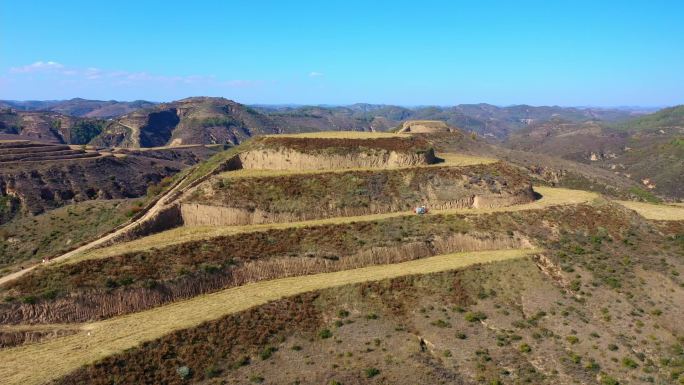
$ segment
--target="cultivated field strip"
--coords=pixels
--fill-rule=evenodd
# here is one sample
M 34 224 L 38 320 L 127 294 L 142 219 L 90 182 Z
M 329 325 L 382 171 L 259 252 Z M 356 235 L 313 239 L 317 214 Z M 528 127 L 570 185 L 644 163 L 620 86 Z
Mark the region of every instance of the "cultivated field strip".
M 635 211 L 646 219 L 654 220 L 673 221 L 677 221 L 684 220 L 684 207 L 676 205 L 657 204 L 629 201 L 614 201 L 634 211 Z
M 91 250 L 68 259 L 61 263 L 75 263 L 87 259 L 104 258 L 125 253 L 145 250 L 162 245 L 171 245 L 221 236 L 275 229 L 285 229 L 295 227 L 306 227 L 359 222 L 377 221 L 390 218 L 417 215 L 411 211 L 387 213 L 359 216 L 339 217 L 298 222 L 219 227 L 215 226 L 181 227 L 155 234 L 129 242 L 113 245 L 106 248 Z M 553 206 L 588 203 L 598 198 L 598 194 L 579 190 L 543 187 L 535 187 L 535 191 L 542 195 L 542 198 L 530 203 L 504 207 L 474 209 L 474 208 L 439 210 L 432 210 L 429 215 L 439 215 L 460 214 L 473 215 L 500 212 L 510 212 L 542 209 Z
M 307 292 L 338 286 L 419 274 L 427 274 L 461 268 L 475 264 L 488 263 L 525 257 L 540 251 L 533 249 L 516 249 L 491 251 L 458 253 L 438 256 L 396 264 L 371 266 L 357 269 L 264 281 L 225 290 L 137 313 L 102 321 L 82 325 L 78 333 L 34 344 L 0 350 L 0 377 L 6 385 L 28 385 L 45 383 L 60 377 L 84 365 L 136 346 L 142 342 L 152 340 L 177 330 L 187 328 L 281 298 Z

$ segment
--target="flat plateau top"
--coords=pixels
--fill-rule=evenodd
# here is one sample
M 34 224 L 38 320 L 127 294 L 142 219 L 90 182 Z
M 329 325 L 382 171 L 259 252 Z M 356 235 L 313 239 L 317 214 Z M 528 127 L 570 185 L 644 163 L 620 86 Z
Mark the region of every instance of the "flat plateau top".
M 407 137 L 410 135 L 384 132 L 372 132 L 350 131 L 324 131 L 322 132 L 317 132 L 293 134 L 288 134 L 266 135 L 266 137 L 271 137 L 313 138 L 323 138 L 346 139 L 365 139 L 386 138 Z

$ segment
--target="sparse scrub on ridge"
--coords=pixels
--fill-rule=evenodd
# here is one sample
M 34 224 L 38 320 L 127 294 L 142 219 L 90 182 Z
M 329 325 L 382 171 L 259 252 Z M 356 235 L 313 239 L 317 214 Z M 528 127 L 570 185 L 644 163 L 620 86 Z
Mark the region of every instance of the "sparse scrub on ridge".
M 330 225 L 343 225 L 353 223 L 368 223 L 399 218 L 409 218 L 415 222 L 416 216 L 411 210 L 402 212 L 321 219 L 291 223 L 274 223 L 234 227 L 230 226 L 225 227 L 205 226 L 180 227 L 144 237 L 139 239 L 110 246 L 106 248 L 88 251 L 70 258 L 70 263 L 91 259 L 103 258 L 138 251 L 145 251 L 156 248 L 159 244 L 172 245 L 232 235 L 274 230 L 280 230 L 300 228 L 311 228 Z M 541 210 L 556 206 L 568 206 L 589 203 L 599 198 L 596 194 L 583 191 L 540 187 L 534 189 L 542 194 L 542 198 L 530 203 L 504 207 L 476 209 L 453 209 L 432 211 L 425 223 L 429 224 L 441 222 L 443 217 L 453 215 L 472 215 L 501 213 L 506 212 L 510 213 L 524 211 L 529 213 L 533 210 Z M 450 229 L 454 232 L 460 232 L 459 227 Z
M 133 253 L 108 260 L 85 260 L 83 266 L 68 264 L 43 269 L 31 274 L 15 282 L 13 286 L 25 293 L 41 296 L 45 289 L 56 290 L 61 296 L 75 291 L 69 287 L 72 283 L 64 282 L 67 286 L 45 287 L 44 283 L 61 285 L 60 281 L 40 276 L 42 271 L 48 275 L 65 268 L 64 272 L 74 268 L 85 273 L 92 268 L 81 270 L 90 264 L 98 270 L 105 269 L 111 271 L 108 275 L 117 274 L 118 266 L 129 266 L 141 263 L 147 268 L 143 269 L 137 268 L 132 269 L 139 276 L 133 276 L 135 281 L 133 287 L 138 287 L 149 279 L 139 275 L 149 271 L 158 274 L 162 273 L 167 274 L 165 279 L 177 277 L 177 270 L 169 262 L 170 252 L 175 254 L 174 248 L 179 251 L 184 249 L 183 254 L 191 253 L 187 256 L 193 260 L 192 264 L 202 263 L 203 258 L 213 258 L 214 250 L 224 250 L 223 242 L 228 242 L 232 247 L 236 244 L 229 238 L 215 238 L 219 242 L 214 245 L 210 242 L 202 242 L 202 247 L 186 244 L 181 247 L 171 246 L 172 248 L 162 252 L 155 250 L 144 255 L 144 261 L 141 254 Z M 628 223 L 630 219 L 622 212 L 608 210 L 596 218 L 596 222 L 577 224 L 572 219 L 580 217 L 593 210 L 590 206 L 584 206 L 570 207 L 562 206 L 551 210 L 530 212 L 523 216 L 519 216 L 515 213 L 496 213 L 469 218 L 470 226 L 475 226 L 475 229 L 486 229 L 490 231 L 497 228 L 508 228 L 523 233 L 535 228 L 529 226 L 529 223 L 538 223 L 542 221 L 550 221 L 557 224 L 560 218 L 564 220 L 559 223 L 573 231 L 579 226 L 587 227 L 590 233 L 596 233 L 598 227 L 602 227 L 612 234 L 617 234 L 622 223 Z M 391 229 L 401 230 L 397 226 L 409 226 L 398 232 L 398 236 L 395 242 L 405 243 L 406 235 L 400 234 L 408 229 L 413 236 L 421 234 L 437 235 L 442 231 L 454 231 L 448 223 L 455 219 L 454 225 L 460 223 L 457 216 L 437 216 L 421 217 L 413 216 L 400 218 L 394 220 L 377 222 L 359 223 L 347 228 L 344 233 L 348 233 L 352 228 L 365 229 L 355 238 L 345 237 L 345 243 L 350 246 L 354 246 L 352 250 L 360 250 L 360 246 L 369 247 L 378 246 L 377 242 L 365 237 L 381 234 L 383 240 L 388 239 L 387 235 L 392 233 Z M 153 289 L 148 289 L 144 286 L 133 291 L 125 291 L 130 294 L 129 304 L 137 303 L 134 308 L 145 308 L 179 298 L 199 294 L 196 288 L 201 288 L 200 292 L 214 291 L 235 281 L 221 274 L 212 274 L 202 279 L 206 283 L 200 286 L 193 282 L 191 274 L 179 279 L 177 284 L 169 285 L 163 281 Z M 344 265 L 355 260 L 343 258 L 338 261 L 326 257 L 326 254 L 319 254 L 320 258 L 314 258 L 302 265 L 300 270 L 293 271 L 293 274 L 299 274 L 303 271 L 316 272 L 322 267 L 336 269 L 341 266 L 359 266 L 354 264 Z M 259 245 L 271 247 L 288 245 L 266 233 L 251 233 L 250 237 L 240 236 L 245 242 L 252 237 L 255 242 L 249 244 L 255 246 L 243 247 L 236 249 L 242 251 L 251 251 L 264 256 L 264 252 L 252 248 Z M 311 242 L 299 240 L 297 244 L 303 247 L 325 244 L 326 241 L 317 240 L 317 234 L 322 236 L 329 230 L 341 228 L 333 226 L 329 228 L 319 227 L 298 230 L 304 233 L 299 233 L 291 230 L 273 233 L 293 236 L 306 233 L 314 237 L 309 241 Z M 0 307 L 8 310 L 0 312 L 3 318 L 17 316 L 12 314 L 19 314 L 14 310 L 10 311 L 21 304 L 4 303 Z M 527 235 L 534 237 L 535 241 L 544 244 L 544 233 L 539 233 L 535 231 Z M 49 308 L 56 306 L 57 302 L 42 300 L 37 306 L 45 306 Z M 420 241 L 413 246 L 410 253 L 407 249 L 403 250 L 407 255 L 421 250 Z M 366 261 L 383 261 L 380 253 L 373 256 L 372 254 L 362 258 L 371 258 Z M 276 272 L 282 274 L 282 269 L 289 270 L 274 266 L 261 271 L 268 272 Z M 164 292 L 169 293 L 187 293 L 177 298 L 178 294 L 167 295 L 152 294 L 158 292 Z M 222 264 L 226 262 L 225 255 L 221 251 L 222 259 L 209 264 Z M 328 256 L 341 256 L 353 254 L 348 252 L 342 253 L 335 252 L 335 254 L 328 254 Z M 291 258 L 285 260 L 288 266 L 298 266 Z M 89 311 L 84 313 L 80 309 L 79 314 L 89 317 L 94 315 Z M 594 271 L 604 264 L 600 263 L 589 266 Z M 64 276 L 75 280 L 79 275 L 65 274 Z M 295 251 L 285 247 L 280 252 L 285 253 Z M 121 309 L 112 304 L 105 307 L 107 309 Z M 159 258 L 165 262 L 162 264 L 157 264 L 153 261 Z M 103 301 L 110 303 L 106 294 L 101 297 Z M 251 274 L 255 273 L 251 270 L 235 270 Z M 83 287 L 86 282 L 81 281 L 77 287 Z M 250 265 L 257 269 L 261 269 L 259 264 Z M 95 283 L 95 289 L 101 285 L 101 281 Z M 359 243 L 357 240 L 367 238 L 367 241 Z M 18 296 L 9 291 L 6 295 Z M 384 263 L 393 261 L 384 259 Z M 384 225 L 392 224 L 389 228 Z M 566 219 L 569 223 L 563 224 Z M 435 254 L 426 253 L 426 256 Z M 252 274 L 247 277 L 256 277 Z M 125 292 L 121 292 L 114 295 L 119 295 Z M 50 311 L 42 314 L 51 314 Z M 591 242 L 587 236 L 586 241 Z M 67 317 L 63 311 L 62 316 Z M 27 289 L 21 289 L 22 285 Z M 174 287 L 178 288 L 167 291 Z M 280 264 L 285 262 L 274 262 Z M 154 276 L 150 278 L 159 279 Z M 316 232 L 321 229 L 321 233 Z M 264 238 L 267 242 L 262 242 Z M 188 268 L 188 272 L 193 271 Z M 54 302 L 54 306 L 49 303 Z M 448 225 L 443 227 L 444 223 Z M 331 240 L 336 238 L 332 236 Z M 267 238 L 271 238 L 270 242 Z M 255 275 L 258 277 L 263 275 Z
M 334 217 L 385 213 L 408 210 L 425 203 L 433 210 L 439 209 L 504 206 L 532 202 L 534 198 L 529 181 L 515 169 L 497 163 L 493 164 L 461 167 L 410 168 L 389 170 L 291 174 L 247 177 L 218 179 L 204 183 L 181 202 L 181 213 L 187 225 L 243 225 L 256 223 L 289 222 Z
M 128 220 L 130 211 L 136 209 L 141 200 L 115 200 L 82 202 L 78 204 L 65 206 L 34 217 L 18 218 L 0 227 L 0 267 L 26 262 L 37 257 L 50 257 L 74 247 L 85 241 L 103 233 Z
M 172 305 L 88 325 L 90 343 L 101 345 L 107 349 L 75 349 L 70 344 L 81 344 L 85 332 L 45 342 L 36 351 L 36 345 L 23 347 L 19 355 L 16 351 L 0 350 L 0 359 L 10 367 L 24 367 L 30 361 L 39 361 L 45 367 L 51 367 L 50 372 L 20 371 L 6 372 L 0 366 L 0 374 L 11 384 L 16 383 L 33 384 L 38 380 L 44 382 L 47 376 L 52 378 L 63 375 L 85 363 L 93 361 L 138 345 L 143 341 L 155 339 L 177 330 L 191 327 L 210 328 L 208 321 L 222 318 L 229 314 L 262 305 L 271 300 L 336 286 L 421 274 L 428 274 L 455 269 L 480 263 L 517 259 L 531 252 L 523 250 L 509 250 L 439 256 L 428 260 L 420 260 L 399 264 L 380 266 L 311 276 L 290 278 L 247 285 L 177 303 Z M 271 316 L 259 318 L 259 322 L 270 326 L 266 321 L 290 316 L 290 312 L 270 312 Z M 61 361 L 59 365 L 48 364 L 52 359 Z M 230 333 L 242 333 L 241 329 L 234 328 Z M 202 373 L 201 366 L 196 373 Z M 295 312 L 292 316 L 300 314 Z
M 468 236 L 456 236 L 466 242 L 447 241 L 445 246 L 428 247 L 424 242 L 409 243 L 394 247 L 373 248 L 340 259 L 322 258 L 313 258 L 275 257 L 262 260 L 248 261 L 238 266 L 233 266 L 234 262 L 230 260 L 208 272 L 204 264 L 203 272 L 190 275 L 183 274 L 175 280 L 167 283 L 163 281 L 150 285 L 148 279 L 139 277 L 133 278 L 128 270 L 124 270 L 124 275 L 120 278 L 109 277 L 104 283 L 105 287 L 96 294 L 86 291 L 80 296 L 71 294 L 64 299 L 50 300 L 43 295 L 47 289 L 41 288 L 39 292 L 42 300 L 41 304 L 34 304 L 35 309 L 39 309 L 43 321 L 72 322 L 109 317 L 113 315 L 142 310 L 178 299 L 186 298 L 222 288 L 239 286 L 251 282 L 256 282 L 270 279 L 324 272 L 347 270 L 366 266 L 404 262 L 434 255 L 470 249 Z M 520 243 L 513 240 L 494 241 L 490 244 L 480 241 L 474 241 L 475 250 L 490 249 L 495 250 L 499 246 L 510 248 L 521 247 Z M 21 315 L 15 311 L 17 306 L 21 307 L 26 305 L 7 303 L 0 306 L 0 320 L 7 321 Z M 149 265 L 150 260 L 134 256 L 134 260 L 144 263 L 147 267 L 141 266 L 141 272 L 154 273 L 154 268 Z M 133 289 L 124 287 L 138 282 L 139 288 Z M 80 298 L 87 299 L 88 306 L 84 307 Z M 53 285 L 55 280 L 44 280 L 39 278 L 40 282 L 48 282 Z M 107 267 L 111 267 L 106 260 L 101 260 Z M 64 265 L 78 269 L 78 265 Z M 60 289 L 49 289 L 68 294 Z M 72 280 L 78 281 L 77 277 L 71 275 Z M 122 308 L 121 303 L 126 303 L 127 308 Z

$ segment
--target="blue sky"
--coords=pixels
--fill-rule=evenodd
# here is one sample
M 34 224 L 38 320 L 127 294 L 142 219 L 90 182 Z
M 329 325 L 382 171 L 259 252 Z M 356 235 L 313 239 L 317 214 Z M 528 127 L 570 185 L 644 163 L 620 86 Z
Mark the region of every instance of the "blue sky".
M 104 99 L 168 101 L 195 95 L 223 96 L 244 103 L 346 104 L 360 102 L 412 105 L 469 103 L 614 106 L 621 105 L 661 106 L 684 103 L 684 1 L 343 1 L 82 1 L 1 0 L 0 5 L 0 99 L 61 99 L 75 97 Z

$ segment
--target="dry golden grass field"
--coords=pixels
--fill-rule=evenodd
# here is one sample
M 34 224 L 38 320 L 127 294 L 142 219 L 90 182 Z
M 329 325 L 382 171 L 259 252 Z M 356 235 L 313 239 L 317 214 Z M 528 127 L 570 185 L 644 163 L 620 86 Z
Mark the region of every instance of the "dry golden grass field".
M 684 220 L 684 207 L 677 205 L 657 204 L 629 201 L 614 201 L 630 209 L 635 211 L 647 219 L 654 220 L 676 221 L 680 220 Z
M 276 137 L 280 138 L 284 137 L 307 138 L 328 138 L 351 139 L 370 139 L 379 138 L 402 137 L 409 137 L 409 134 L 403 134 L 384 132 L 374 132 L 352 131 L 323 131 L 317 132 L 291 134 L 287 134 L 265 135 L 263 136 L 272 137 Z
M 407 275 L 426 274 L 457 269 L 472 265 L 520 258 L 539 252 L 534 249 L 515 249 L 509 250 L 457 253 L 438 256 L 396 264 L 374 266 L 337 272 L 295 277 L 258 282 L 201 296 L 145 311 L 98 322 L 81 325 L 77 333 L 34 344 L 25 345 L 0 351 L 0 377 L 6 385 L 29 385 L 45 383 L 64 375 L 84 365 L 136 346 L 143 342 L 155 339 L 176 330 L 192 327 L 201 323 L 285 297 L 316 290 L 338 286 L 393 278 Z

